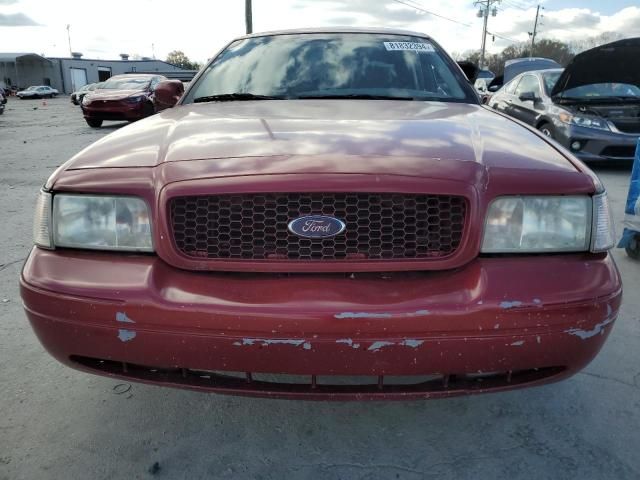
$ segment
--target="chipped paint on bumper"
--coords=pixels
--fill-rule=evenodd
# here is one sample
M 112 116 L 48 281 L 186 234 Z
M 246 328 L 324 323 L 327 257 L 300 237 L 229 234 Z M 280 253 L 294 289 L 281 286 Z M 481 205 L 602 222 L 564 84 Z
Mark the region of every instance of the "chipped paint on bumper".
M 155 256 L 117 255 L 95 252 L 49 251 L 34 249 L 25 265 L 21 280 L 21 291 L 27 315 L 42 344 L 58 360 L 73 367 L 88 370 L 72 360 L 75 355 L 157 367 L 302 375 L 397 375 L 458 374 L 563 367 L 563 374 L 546 381 L 570 376 L 588 364 L 599 351 L 611 329 L 621 302 L 621 281 L 611 257 L 577 254 L 530 258 L 479 258 L 462 268 L 445 272 L 405 272 L 384 275 L 368 273 L 349 275 L 332 274 L 294 275 L 198 273 L 174 269 Z M 141 380 L 170 385 L 169 381 Z M 203 390 L 223 391 L 213 385 Z M 248 390 L 242 394 L 264 394 Z M 288 396 L 283 391 L 274 396 Z

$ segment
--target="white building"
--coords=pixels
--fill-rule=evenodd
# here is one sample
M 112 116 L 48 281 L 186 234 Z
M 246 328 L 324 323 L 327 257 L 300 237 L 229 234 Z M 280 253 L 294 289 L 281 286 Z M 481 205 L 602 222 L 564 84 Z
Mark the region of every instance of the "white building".
M 87 83 L 93 83 L 105 80 L 114 75 L 128 73 L 154 73 L 186 81 L 190 81 L 197 72 L 193 70 L 186 70 L 166 62 L 148 58 L 137 60 L 129 60 L 129 55 L 121 54 L 121 60 L 110 60 L 88 59 L 82 58 L 82 54 L 74 53 L 73 58 L 49 57 L 44 57 L 34 53 L 0 53 L 0 86 L 9 87 L 13 86 L 22 89 L 32 85 L 49 85 L 63 93 L 71 93 Z

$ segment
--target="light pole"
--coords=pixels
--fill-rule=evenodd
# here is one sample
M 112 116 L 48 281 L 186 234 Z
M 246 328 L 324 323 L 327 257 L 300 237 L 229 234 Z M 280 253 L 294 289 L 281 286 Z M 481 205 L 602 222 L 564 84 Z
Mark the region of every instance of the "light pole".
M 245 14 L 246 32 L 247 34 L 251 34 L 253 30 L 252 25 L 252 0 L 245 0 Z
M 70 31 L 70 24 L 67 24 L 66 27 L 67 32 L 68 40 L 69 51 L 70 57 L 73 57 L 71 44 Z
M 539 26 L 540 10 L 541 8 L 545 9 L 539 5 L 538 4 L 536 11 L 536 15 L 535 19 L 533 32 L 530 32 L 531 38 L 531 42 L 530 53 L 529 58 L 533 57 L 533 52 L 535 43 L 535 39 L 537 32 L 538 24 Z
M 483 18 L 483 26 L 481 48 L 480 69 L 484 68 L 486 48 L 486 40 L 488 20 L 489 14 L 495 17 L 497 14 L 497 8 L 491 8 L 493 4 L 500 2 L 502 0 L 478 0 L 473 4 L 481 6 L 478 12 L 478 17 Z

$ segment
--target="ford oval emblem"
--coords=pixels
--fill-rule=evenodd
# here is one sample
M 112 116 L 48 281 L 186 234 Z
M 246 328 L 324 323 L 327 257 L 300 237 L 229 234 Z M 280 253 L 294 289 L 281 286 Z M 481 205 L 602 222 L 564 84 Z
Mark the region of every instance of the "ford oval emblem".
M 342 221 L 334 217 L 319 215 L 311 215 L 297 218 L 288 223 L 288 228 L 290 232 L 298 236 L 306 238 L 327 238 L 336 236 L 343 232 L 347 225 Z

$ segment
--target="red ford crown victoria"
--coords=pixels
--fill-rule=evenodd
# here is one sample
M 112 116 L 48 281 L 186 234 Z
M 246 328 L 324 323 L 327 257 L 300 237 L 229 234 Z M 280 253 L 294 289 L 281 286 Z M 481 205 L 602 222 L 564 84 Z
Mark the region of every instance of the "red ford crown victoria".
M 217 54 L 183 94 L 180 82 L 163 82 L 156 90 L 156 101 L 170 109 L 114 132 L 77 154 L 53 174 L 39 194 L 34 229 L 35 245 L 22 271 L 21 290 L 27 315 L 42 344 L 58 360 L 79 370 L 136 381 L 224 393 L 295 398 L 354 399 L 424 398 L 505 390 L 559 380 L 576 373 L 593 359 L 609 335 L 621 303 L 621 280 L 609 252 L 614 239 L 606 194 L 596 176 L 558 144 L 518 122 L 482 107 L 465 75 L 435 41 L 421 34 L 401 31 L 340 29 L 267 33 L 238 38 Z

